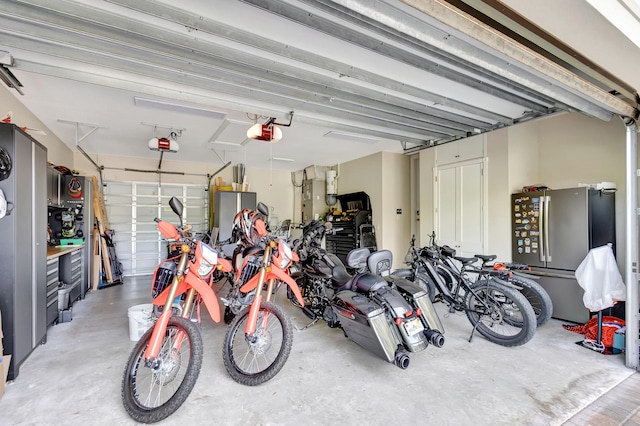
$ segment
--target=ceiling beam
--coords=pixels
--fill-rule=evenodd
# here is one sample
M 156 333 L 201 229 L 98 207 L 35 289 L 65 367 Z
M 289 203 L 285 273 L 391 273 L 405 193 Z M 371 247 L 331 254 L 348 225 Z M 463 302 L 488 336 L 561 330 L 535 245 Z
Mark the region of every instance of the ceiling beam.
M 512 60 L 514 66 L 509 66 L 502 61 L 495 61 L 495 56 L 490 59 L 468 51 L 458 50 L 458 54 L 469 59 L 475 58 L 477 64 L 554 98 L 582 112 L 608 121 L 614 113 L 626 117 L 638 118 L 638 111 L 635 107 L 620 99 L 524 46 L 449 4 L 443 0 L 400 0 L 404 3 L 420 11 L 444 25 L 469 37 Z M 383 19 L 390 19 L 383 16 L 384 10 L 373 10 L 370 5 L 357 0 L 335 0 L 348 7 L 360 9 L 360 13 L 373 14 Z M 426 35 L 418 28 L 406 26 L 404 22 L 388 22 L 402 31 L 409 32 L 417 38 L 424 39 Z M 541 78 L 532 79 L 516 71 L 523 68 L 535 71 Z M 424 40 L 439 45 L 445 50 L 453 48 L 437 40 Z

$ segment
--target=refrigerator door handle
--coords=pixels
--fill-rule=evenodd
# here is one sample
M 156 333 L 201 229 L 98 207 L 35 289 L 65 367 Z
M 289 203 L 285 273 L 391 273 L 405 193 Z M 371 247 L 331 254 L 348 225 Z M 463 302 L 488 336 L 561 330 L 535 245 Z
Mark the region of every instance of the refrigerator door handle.
M 544 211 L 545 211 L 544 207 L 546 203 L 545 202 L 545 197 L 541 195 L 540 200 L 540 233 L 539 256 L 539 260 L 544 263 L 545 259 L 545 243 L 544 245 L 545 237 L 544 235 L 546 227 L 546 217 Z
M 544 243 L 546 255 L 546 262 L 552 261 L 552 257 L 550 252 L 549 235 L 549 229 L 550 225 L 549 214 L 550 196 L 545 196 L 544 211 L 545 222 L 544 231 Z

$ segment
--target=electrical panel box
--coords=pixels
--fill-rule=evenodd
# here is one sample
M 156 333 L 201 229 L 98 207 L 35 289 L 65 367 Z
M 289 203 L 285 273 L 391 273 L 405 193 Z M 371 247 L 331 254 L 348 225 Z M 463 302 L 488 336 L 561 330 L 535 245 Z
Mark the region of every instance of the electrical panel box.
M 325 200 L 326 191 L 325 190 L 325 181 L 318 179 L 308 179 L 303 180 L 302 189 L 302 224 L 306 223 L 314 219 L 316 214 L 324 217 L 328 209 Z

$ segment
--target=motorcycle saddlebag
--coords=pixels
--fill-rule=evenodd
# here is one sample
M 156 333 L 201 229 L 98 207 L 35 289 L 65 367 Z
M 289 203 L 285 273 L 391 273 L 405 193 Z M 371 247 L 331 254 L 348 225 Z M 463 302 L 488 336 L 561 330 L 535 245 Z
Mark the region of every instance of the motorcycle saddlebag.
M 393 281 L 398 289 L 403 295 L 408 296 L 413 299 L 413 303 L 422 310 L 424 318 L 427 322 L 428 328 L 444 334 L 445 331 L 443 326 L 432 303 L 429 299 L 428 293 L 407 279 L 398 277 L 393 277 Z
M 336 294 L 332 307 L 346 335 L 357 344 L 376 354 L 389 362 L 394 362 L 394 357 L 396 350 L 401 342 L 394 329 L 389 324 L 382 308 L 363 295 L 349 290 L 345 290 Z

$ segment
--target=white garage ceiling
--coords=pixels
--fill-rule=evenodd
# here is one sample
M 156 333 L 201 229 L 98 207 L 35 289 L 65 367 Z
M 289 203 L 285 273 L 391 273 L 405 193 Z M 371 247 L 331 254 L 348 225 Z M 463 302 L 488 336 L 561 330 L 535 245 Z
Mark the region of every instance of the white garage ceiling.
M 633 61 L 640 50 L 585 2 L 574 0 L 559 2 L 544 1 L 344 0 L 184 0 L 180 2 L 140 0 L 35 0 L 26 2 L 7 0 L 0 2 L 0 49 L 14 60 L 5 67 L 23 84 L 14 95 L 44 123 L 47 129 L 71 147 L 86 134 L 79 147 L 100 164 L 100 154 L 157 158 L 159 153 L 148 150 L 147 140 L 174 132 L 181 149 L 164 159 L 217 163 L 242 162 L 251 167 L 299 170 L 310 165 L 331 165 L 380 151 L 409 152 L 560 111 L 578 111 L 606 120 L 614 114 L 637 117 L 637 77 L 608 71 L 608 59 L 596 56 L 593 42 L 575 51 L 569 34 L 562 44 L 548 35 L 571 25 L 563 16 L 538 12 L 544 8 L 570 8 L 575 26 L 586 20 L 602 40 L 621 40 L 613 49 Z M 283 140 L 270 144 L 246 139 L 246 129 L 255 122 L 263 123 L 272 116 L 282 126 Z M 524 20 L 515 11 L 536 17 L 539 28 Z

